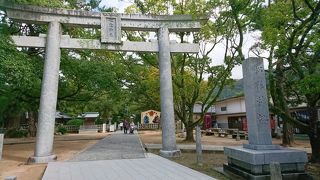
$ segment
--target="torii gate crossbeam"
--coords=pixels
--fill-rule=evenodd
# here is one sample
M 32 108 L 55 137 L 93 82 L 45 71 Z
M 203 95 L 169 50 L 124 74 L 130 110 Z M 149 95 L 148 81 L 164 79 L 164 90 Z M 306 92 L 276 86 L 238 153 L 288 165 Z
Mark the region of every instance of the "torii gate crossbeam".
M 45 163 L 50 161 L 54 161 L 57 157 L 53 153 L 53 144 L 55 117 L 58 87 L 61 48 L 74 49 L 102 49 L 110 51 L 154 52 L 159 53 L 160 85 L 161 113 L 162 139 L 162 148 L 160 154 L 166 157 L 180 156 L 180 151 L 176 146 L 173 98 L 170 53 L 177 53 L 181 52 L 190 53 L 198 53 L 199 49 L 199 45 L 195 44 L 179 43 L 171 43 L 169 39 L 169 32 L 186 32 L 199 31 L 201 26 L 199 21 L 206 21 L 207 19 L 199 19 L 196 21 L 190 16 L 182 15 L 162 16 L 129 15 L 110 13 L 91 12 L 74 10 L 43 8 L 28 6 L 11 5 L 7 0 L 0 0 L 0 5 L 6 12 L 9 18 L 17 21 L 26 22 L 37 24 L 48 24 L 48 30 L 47 35 L 42 35 L 38 37 L 26 36 L 11 36 L 17 46 L 26 47 L 42 47 L 46 49 L 43 78 L 42 82 L 36 146 L 34 156 L 29 158 L 29 163 Z M 101 28 L 101 39 L 75 39 L 63 34 L 61 24 L 65 26 L 75 26 Z M 121 41 L 121 30 L 140 31 L 154 31 L 158 32 L 158 42 L 139 42 Z

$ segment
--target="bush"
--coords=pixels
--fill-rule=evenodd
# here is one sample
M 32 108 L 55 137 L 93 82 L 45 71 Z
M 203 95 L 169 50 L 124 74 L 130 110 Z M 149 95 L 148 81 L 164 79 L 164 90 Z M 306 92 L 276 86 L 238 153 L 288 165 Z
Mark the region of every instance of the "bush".
M 82 119 L 71 119 L 73 120 L 69 120 L 66 124 L 68 125 L 72 125 L 79 126 L 79 128 L 82 124 L 83 126 L 83 121 L 85 120 Z
M 19 138 L 26 137 L 28 136 L 28 132 L 27 130 L 19 129 L 10 129 L 6 131 L 5 136 L 11 138 Z
M 67 131 L 66 127 L 62 126 L 64 125 L 59 125 L 57 129 L 57 133 L 58 132 L 62 134 L 65 134 Z
M 104 123 L 103 119 L 98 118 L 95 120 L 95 124 L 103 124 Z

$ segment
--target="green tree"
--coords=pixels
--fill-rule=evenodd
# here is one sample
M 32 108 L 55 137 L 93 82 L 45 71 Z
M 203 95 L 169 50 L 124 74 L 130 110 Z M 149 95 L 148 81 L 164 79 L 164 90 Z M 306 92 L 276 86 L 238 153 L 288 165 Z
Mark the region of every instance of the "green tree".
M 188 37 L 193 36 L 193 43 L 202 43 L 203 47 L 198 55 L 182 54 L 173 55 L 172 58 L 173 83 L 174 87 L 175 114 L 185 125 L 187 132 L 186 140 L 193 141 L 193 128 L 198 124 L 202 122 L 203 117 L 210 107 L 216 101 L 225 85 L 229 83 L 230 74 L 233 67 L 243 61 L 244 57 L 242 52 L 243 38 L 243 32 L 249 29 L 251 23 L 250 18 L 255 13 L 254 9 L 260 5 L 259 3 L 251 3 L 246 1 L 245 5 L 240 4 L 245 1 L 225 1 L 221 2 L 215 1 L 152 1 L 152 0 L 141 2 L 143 1 L 135 0 L 135 6 L 131 7 L 130 12 L 135 12 L 139 11 L 143 13 L 152 14 L 191 14 L 195 17 L 201 17 L 209 13 L 216 19 L 205 24 L 200 33 L 177 33 L 176 36 L 179 42 L 187 42 Z M 218 43 L 225 43 L 225 65 L 214 67 L 211 64 L 213 60 L 209 56 Z M 200 118 L 196 120 L 193 119 L 193 107 L 198 101 L 202 102 L 202 114 Z M 142 59 L 147 63 L 157 67 L 157 57 L 143 56 Z M 237 39 L 240 33 L 240 40 Z
M 111 53 L 99 51 L 86 51 L 64 50 L 62 51 L 59 81 L 58 109 L 68 111 L 76 115 L 86 110 L 97 110 L 102 114 L 109 116 L 112 112 L 117 110 L 117 105 L 113 105 L 121 95 L 121 81 L 118 77 L 119 65 L 116 61 L 119 56 L 115 53 Z M 31 135 L 35 135 L 35 127 L 39 102 L 44 53 L 43 49 L 27 48 L 23 48 L 18 51 L 9 39 L 9 35 L 29 35 L 36 36 L 40 33 L 45 33 L 47 28 L 45 25 L 24 24 L 13 21 L 9 21 L 3 16 L 1 24 L 1 47 L 0 66 L 1 70 L 0 75 L 1 92 L 0 95 L 3 100 L 0 105 L 3 112 L 0 119 L 4 122 L 10 121 L 10 114 L 17 114 L 29 111 Z M 55 1 L 51 2 L 38 0 L 39 1 L 16 1 L 19 3 L 52 7 L 71 7 L 79 9 L 95 9 L 100 1 L 91 1 L 84 4 L 79 4 L 74 1 Z M 99 36 L 99 32 L 93 30 L 70 27 L 65 27 L 64 30 L 74 37 L 91 38 L 95 38 Z M 100 10 L 107 11 L 105 8 Z
M 276 1 L 266 8 L 263 14 L 263 31 L 262 36 L 264 48 L 270 49 L 269 66 L 270 88 L 271 96 L 274 102 L 273 111 L 281 116 L 286 121 L 291 124 L 308 133 L 312 149 L 311 161 L 316 162 L 320 162 L 320 129 L 317 111 L 319 104 L 320 96 L 319 75 L 319 54 L 320 50 L 319 41 L 319 33 L 320 25 L 319 21 L 320 7 L 320 2 L 314 1 L 293 0 L 291 1 Z M 289 107 L 302 103 L 307 103 L 307 109 L 310 114 L 309 122 L 306 124 L 291 117 L 289 113 Z

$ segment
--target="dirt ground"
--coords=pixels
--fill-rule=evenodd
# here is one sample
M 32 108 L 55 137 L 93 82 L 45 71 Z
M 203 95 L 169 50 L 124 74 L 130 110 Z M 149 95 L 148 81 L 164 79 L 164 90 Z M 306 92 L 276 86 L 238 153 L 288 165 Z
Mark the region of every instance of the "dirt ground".
M 47 164 L 26 165 L 28 157 L 32 156 L 34 152 L 35 144 L 35 138 L 6 138 L 4 141 L 2 160 L 0 162 L 0 179 L 3 179 L 8 176 L 16 176 L 20 180 L 34 180 L 41 179 Z M 63 161 L 67 160 L 76 154 L 80 152 L 94 144 L 99 140 L 109 135 L 100 133 L 98 134 L 74 134 L 55 136 L 54 145 L 54 152 L 58 157 L 58 161 Z
M 235 139 L 224 137 L 209 136 L 203 135 L 201 139 L 202 144 L 206 145 L 231 146 L 237 146 L 242 145 L 249 142 L 247 140 L 241 139 L 240 141 L 236 141 Z M 141 131 L 140 130 L 139 135 L 143 143 L 148 144 L 162 144 L 161 131 Z M 310 148 L 310 144 L 308 140 L 295 140 L 295 142 L 294 147 L 303 148 Z M 176 140 L 178 144 L 195 144 L 191 142 L 185 142 L 183 137 L 179 137 L 178 134 Z M 273 138 L 273 144 L 281 144 L 281 139 L 279 139 Z

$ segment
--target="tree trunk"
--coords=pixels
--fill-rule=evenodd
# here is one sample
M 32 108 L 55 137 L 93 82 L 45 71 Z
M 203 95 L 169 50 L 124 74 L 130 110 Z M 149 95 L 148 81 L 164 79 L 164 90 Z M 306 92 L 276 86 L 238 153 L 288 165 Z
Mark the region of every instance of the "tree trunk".
M 293 134 L 294 130 L 293 125 L 289 123 L 285 120 L 283 122 L 283 134 L 282 145 L 285 146 L 292 146 L 294 142 L 294 138 Z
M 36 135 L 37 128 L 36 125 L 36 120 L 35 113 L 33 112 L 29 112 L 28 126 L 29 124 L 28 129 L 29 134 L 31 137 L 35 137 Z
M 194 142 L 193 129 L 194 128 L 186 127 L 186 139 L 184 140 Z
M 307 134 L 309 135 L 311 147 L 312 153 L 310 161 L 314 163 L 320 163 L 320 137 L 319 135 L 315 135 L 312 133 Z
M 320 163 L 320 121 L 318 115 L 318 110 L 315 104 L 317 103 L 307 103 L 309 104 L 313 107 L 309 107 L 308 110 L 310 112 L 310 116 L 309 123 L 310 132 L 308 133 L 310 141 L 312 153 L 310 161 L 316 163 Z

